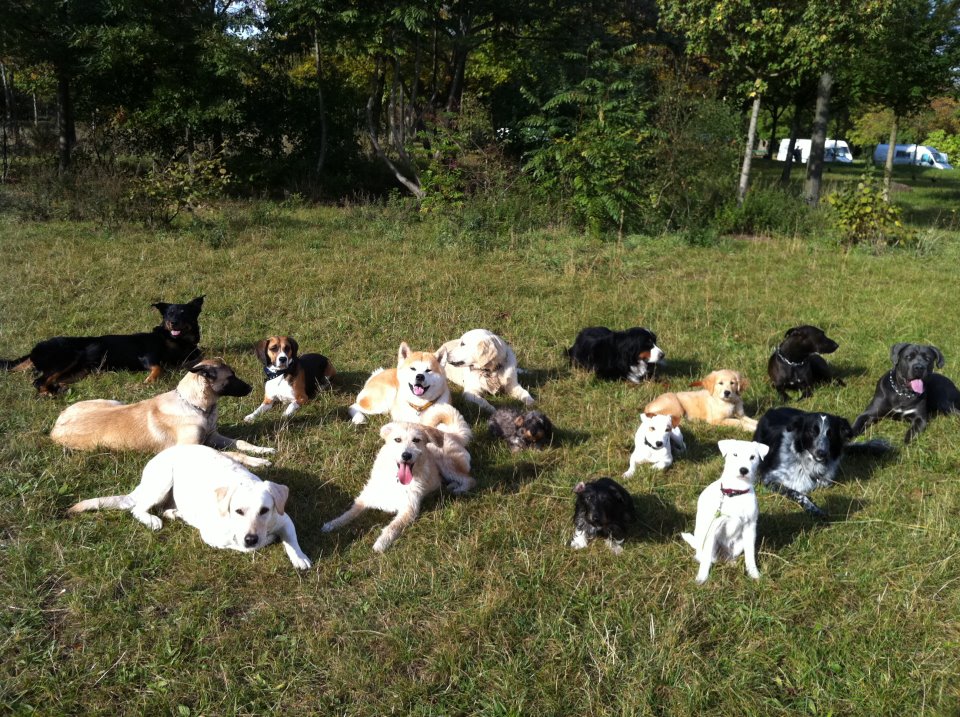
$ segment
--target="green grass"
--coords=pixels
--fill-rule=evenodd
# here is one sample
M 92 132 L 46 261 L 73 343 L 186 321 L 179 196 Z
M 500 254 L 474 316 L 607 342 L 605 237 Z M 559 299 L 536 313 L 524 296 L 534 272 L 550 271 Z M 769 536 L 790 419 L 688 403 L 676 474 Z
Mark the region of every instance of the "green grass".
M 802 240 L 727 241 L 713 248 L 692 248 L 672 239 L 593 243 L 557 230 L 512 237 L 488 251 L 435 239 L 433 227 L 375 209 L 287 209 L 261 205 L 235 208 L 228 218 L 187 234 L 98 229 L 88 224 L 0 222 L 0 354 L 12 358 L 48 336 L 140 330 L 156 323 L 150 303 L 208 295 L 202 317 L 205 353 L 225 357 L 258 391 L 220 404 L 222 432 L 277 447 L 276 462 L 263 475 L 291 486 L 290 511 L 314 568 L 298 575 L 277 545 L 251 555 L 210 549 L 182 522 L 152 533 L 124 513 L 99 513 L 66 520 L 64 510 L 78 498 L 127 491 L 137 483 L 146 455 L 65 452 L 46 437 L 57 414 L 71 401 L 101 396 L 136 401 L 176 385 L 176 374 L 151 387 L 134 374 L 99 374 L 74 385 L 65 398 L 38 399 L 24 374 L 0 374 L 0 701 L 7 712 L 48 714 L 643 715 L 957 715 L 960 662 L 959 420 L 938 417 L 913 445 L 902 447 L 903 423 L 883 422 L 870 435 L 891 438 L 898 449 L 888 460 L 849 460 L 841 484 L 813 496 L 833 517 L 821 524 L 775 494 L 760 491 L 759 584 L 746 578 L 741 563 L 716 566 L 706 587 L 694 585 L 695 563 L 677 533 L 692 527 L 697 495 L 722 469 L 716 440 L 746 436 L 732 429 L 686 425 L 689 453 L 664 474 L 642 469 L 625 484 L 637 499 L 642 521 L 618 558 L 598 542 L 582 552 L 570 550 L 572 487 L 580 480 L 625 471 L 639 409 L 665 386 L 602 383 L 566 367 L 562 351 L 583 325 L 649 326 L 669 356 L 668 386 L 678 390 L 715 367 L 738 368 L 754 381 L 745 402 L 753 415 L 777 404 L 765 374 L 766 359 L 786 327 L 808 322 L 822 326 L 842 346 L 832 359 L 848 385 L 821 388 L 801 407 L 854 417 L 866 406 L 893 342 L 915 340 L 937 344 L 947 356 L 946 374 L 959 380 L 960 330 L 956 297 L 960 248 L 942 241 L 928 257 L 896 250 L 877 257 Z M 559 444 L 544 453 L 515 455 L 490 440 L 474 406 L 455 399 L 478 433 L 471 449 L 479 488 L 464 499 L 441 494 L 383 557 L 370 549 L 387 516 L 373 513 L 334 535 L 321 534 L 320 524 L 343 511 L 364 482 L 378 446 L 377 419 L 357 430 L 345 411 L 370 369 L 392 363 L 400 340 L 429 349 L 476 326 L 507 336 L 530 375 L 524 379 L 561 431 Z M 341 372 L 337 389 L 283 423 L 277 411 L 249 427 L 239 420 L 259 402 L 260 371 L 250 346 L 276 331 L 296 336 L 304 350 L 326 352 Z

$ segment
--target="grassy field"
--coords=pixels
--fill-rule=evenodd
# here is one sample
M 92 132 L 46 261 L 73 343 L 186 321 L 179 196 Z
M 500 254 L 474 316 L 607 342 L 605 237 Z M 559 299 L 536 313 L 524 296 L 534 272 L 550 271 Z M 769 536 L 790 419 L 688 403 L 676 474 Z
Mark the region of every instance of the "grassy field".
M 847 386 L 821 388 L 800 406 L 855 417 L 866 405 L 895 341 L 925 341 L 945 351 L 947 375 L 960 380 L 960 311 L 955 300 L 960 249 L 949 236 L 922 255 L 897 250 L 877 257 L 804 240 L 739 240 L 697 249 L 670 238 L 598 244 L 558 231 L 513 237 L 486 251 L 435 238 L 429 227 L 374 209 L 287 209 L 261 204 L 241 210 L 218 229 L 183 234 L 101 229 L 86 224 L 0 222 L 0 356 L 20 356 L 42 337 L 144 330 L 157 322 L 149 303 L 207 296 L 201 320 L 205 353 L 225 357 L 256 389 L 253 395 L 221 403 L 221 432 L 277 448 L 275 465 L 261 474 L 291 487 L 290 511 L 313 568 L 298 575 L 277 545 L 251 555 L 207 548 L 193 529 L 177 522 L 154 534 L 123 512 L 65 518 L 65 509 L 80 498 L 127 491 L 137 483 L 146 455 L 65 452 L 46 437 L 58 413 L 70 402 L 96 397 L 138 400 L 175 386 L 177 374 L 145 387 L 142 375 L 106 373 L 79 382 L 63 398 L 37 398 L 25 374 L 0 375 L 0 683 L 0 705 L 13 714 L 566 715 L 956 715 L 960 666 L 960 421 L 941 417 L 910 447 L 901 444 L 906 425 L 885 421 L 870 433 L 896 442 L 892 456 L 846 462 L 841 484 L 813 496 L 832 516 L 820 523 L 777 495 L 760 490 L 759 583 L 746 578 L 741 562 L 715 567 L 707 585 L 697 588 L 691 551 L 677 534 L 692 527 L 697 495 L 722 469 L 715 441 L 746 434 L 702 425 L 685 426 L 689 453 L 664 474 L 642 469 L 624 483 L 636 499 L 641 519 L 619 558 L 599 542 L 580 552 L 569 549 L 574 486 L 578 481 L 625 471 L 640 407 L 668 386 L 677 390 L 716 367 L 740 368 L 752 381 L 746 408 L 755 416 L 778 403 L 765 374 L 767 357 L 787 327 L 806 322 L 820 325 L 842 346 L 832 359 Z M 430 349 L 474 326 L 492 329 L 512 341 L 533 393 L 560 430 L 556 445 L 542 453 L 516 454 L 490 441 L 477 409 L 454 397 L 478 434 L 471 448 L 479 488 L 467 497 L 438 496 L 385 556 L 370 549 L 387 516 L 373 513 L 332 536 L 320 533 L 320 524 L 343 511 L 365 481 L 378 445 L 379 418 L 359 430 L 347 421 L 346 408 L 371 369 L 393 362 L 399 341 Z M 249 427 L 239 420 L 259 402 L 260 373 L 251 344 L 270 333 L 291 333 L 305 350 L 325 352 L 340 370 L 337 389 L 283 423 L 276 411 Z M 579 328 L 595 324 L 651 327 L 671 360 L 664 382 L 637 387 L 601 382 L 567 368 L 563 353 Z

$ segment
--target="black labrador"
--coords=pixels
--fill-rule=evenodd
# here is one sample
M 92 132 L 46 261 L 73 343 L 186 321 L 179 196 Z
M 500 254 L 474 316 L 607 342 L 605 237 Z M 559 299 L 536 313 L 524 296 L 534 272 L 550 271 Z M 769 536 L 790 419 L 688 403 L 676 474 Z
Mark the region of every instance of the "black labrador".
M 814 385 L 833 381 L 842 386 L 845 385 L 843 381 L 834 377 L 828 364 L 819 354 L 830 354 L 837 350 L 838 344 L 827 336 L 820 328 L 810 325 L 804 325 L 791 328 L 786 332 L 782 341 L 770 357 L 768 363 L 768 374 L 782 401 L 787 402 L 789 398 L 787 390 L 800 390 L 802 399 L 812 396 Z

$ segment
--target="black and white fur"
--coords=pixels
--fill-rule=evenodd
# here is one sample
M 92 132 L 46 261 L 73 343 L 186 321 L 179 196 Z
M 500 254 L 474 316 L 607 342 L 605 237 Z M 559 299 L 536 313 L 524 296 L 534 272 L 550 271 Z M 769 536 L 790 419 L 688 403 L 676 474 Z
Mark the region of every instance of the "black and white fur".
M 759 422 L 753 440 L 770 446 L 770 452 L 760 467 L 760 476 L 764 486 L 796 502 L 807 512 L 822 519 L 828 515 L 809 498 L 809 493 L 818 488 L 829 486 L 835 482 L 843 454 L 847 452 L 858 452 L 879 455 L 891 448 L 885 441 L 878 440 L 849 444 L 854 432 L 845 418 L 825 413 L 809 413 L 790 408 L 777 408 L 764 413 Z
M 623 331 L 613 331 L 605 327 L 589 327 L 580 331 L 573 344 L 566 352 L 572 365 L 594 371 L 597 377 L 606 380 L 625 380 L 636 383 L 652 376 L 657 365 L 663 362 L 665 354 L 656 344 L 657 338 L 653 332 L 645 328 L 636 327 Z
M 834 377 L 828 364 L 819 354 L 830 354 L 837 350 L 838 344 L 816 326 L 804 325 L 791 328 L 785 333 L 784 338 L 768 359 L 768 374 L 782 401 L 786 402 L 790 399 L 787 390 L 796 390 L 801 392 L 801 399 L 812 396 L 814 385 L 833 381 L 842 386 L 845 385 L 843 381 Z
M 590 541 L 598 537 L 604 537 L 609 548 L 616 554 L 621 553 L 629 523 L 637 519 L 633 497 L 618 482 L 605 477 L 589 482 L 580 482 L 574 489 L 576 500 L 574 516 L 574 535 L 569 545 L 576 549 L 586 548 Z
M 751 578 L 760 579 L 755 553 L 759 507 L 754 487 L 760 463 L 768 453 L 768 446 L 756 442 L 736 440 L 722 440 L 717 443 L 725 462 L 722 476 L 703 490 L 698 499 L 694 534 L 682 533 L 681 537 L 695 550 L 695 558 L 700 564 L 696 579 L 697 584 L 702 584 L 707 580 L 712 564 L 720 560 L 733 560 L 743 553 L 746 571 Z
M 872 401 L 865 410 L 856 420 L 853 426 L 853 435 L 859 435 L 869 426 L 888 417 L 912 422 L 903 441 L 908 443 L 926 428 L 929 416 L 936 413 L 960 414 L 960 391 L 950 379 L 933 371 L 944 366 L 945 360 L 941 351 L 935 346 L 906 343 L 898 343 L 891 347 L 890 357 L 894 368 L 879 378 Z

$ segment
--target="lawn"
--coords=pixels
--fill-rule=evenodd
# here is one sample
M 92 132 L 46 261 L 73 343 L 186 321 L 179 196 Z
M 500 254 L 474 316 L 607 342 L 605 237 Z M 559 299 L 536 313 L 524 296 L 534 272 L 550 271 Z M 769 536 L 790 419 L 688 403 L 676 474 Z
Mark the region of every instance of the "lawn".
M 158 318 L 150 303 L 207 295 L 201 322 L 206 356 L 222 356 L 256 388 L 252 396 L 221 402 L 221 432 L 277 448 L 274 465 L 261 475 L 291 486 L 290 512 L 313 568 L 298 574 L 277 545 L 252 554 L 213 550 L 182 522 L 153 533 L 125 513 L 92 513 L 68 519 L 64 511 L 79 498 L 129 491 L 137 482 L 147 455 L 65 452 L 46 437 L 55 417 L 70 402 L 95 397 L 139 400 L 175 386 L 177 373 L 146 387 L 140 374 L 104 373 L 75 384 L 64 397 L 38 398 L 24 374 L 0 374 L 0 615 L 0 702 L 13 714 L 566 715 L 957 715 L 960 662 L 960 420 L 941 416 L 910 447 L 901 445 L 905 424 L 883 421 L 868 435 L 889 438 L 897 448 L 888 458 L 849 460 L 840 485 L 813 495 L 832 517 L 818 522 L 778 495 L 760 489 L 759 583 L 747 578 L 740 563 L 716 566 L 704 587 L 694 585 L 695 562 L 678 532 L 692 528 L 697 495 L 722 469 L 716 440 L 749 437 L 735 429 L 684 425 L 689 452 L 664 474 L 642 468 L 624 484 L 636 498 L 640 519 L 619 557 L 597 542 L 581 552 L 568 548 L 575 483 L 625 471 L 640 408 L 668 386 L 679 390 L 716 367 L 738 368 L 753 381 L 744 398 L 751 416 L 778 404 L 765 373 L 768 356 L 787 327 L 814 322 L 841 344 L 831 359 L 847 386 L 821 387 L 799 406 L 854 417 L 866 406 L 895 341 L 929 341 L 946 353 L 945 374 L 960 380 L 960 310 L 955 299 L 960 249 L 949 235 L 923 252 L 845 253 L 826 243 L 796 239 L 743 239 L 695 248 L 670 237 L 598 243 L 559 230 L 514 236 L 488 248 L 436 238 L 431 225 L 376 208 L 293 208 L 252 204 L 214 228 L 181 233 L 0 220 L 0 356 L 20 356 L 42 337 L 147 330 Z M 379 418 L 358 429 L 345 411 L 370 370 L 393 362 L 400 341 L 431 349 L 475 326 L 489 328 L 510 340 L 528 373 L 522 378 L 560 430 L 556 444 L 544 453 L 512 453 L 489 439 L 484 418 L 457 394 L 455 402 L 474 425 L 473 461 L 478 488 L 466 497 L 438 496 L 384 556 L 370 549 L 387 516 L 373 512 L 336 534 L 320 533 L 322 523 L 343 511 L 364 482 L 379 444 Z M 276 410 L 249 427 L 240 420 L 259 403 L 261 371 L 251 350 L 254 342 L 272 333 L 290 333 L 305 350 L 328 354 L 340 372 L 335 389 L 285 423 Z M 653 328 L 670 362 L 661 382 L 635 386 L 601 382 L 567 367 L 563 353 L 580 327 L 597 324 Z

